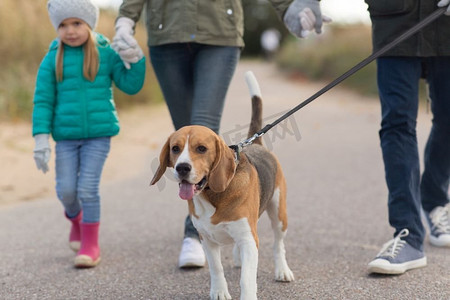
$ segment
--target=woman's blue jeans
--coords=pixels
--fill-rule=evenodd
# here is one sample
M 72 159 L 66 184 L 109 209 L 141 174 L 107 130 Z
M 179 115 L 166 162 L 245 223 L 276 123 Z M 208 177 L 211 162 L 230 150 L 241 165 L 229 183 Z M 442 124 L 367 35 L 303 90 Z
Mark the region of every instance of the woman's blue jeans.
M 390 225 L 396 229 L 395 236 L 401 229 L 406 228 L 411 232 L 406 239 L 414 248 L 422 249 L 425 231 L 421 219 L 421 209 L 428 213 L 437 206 L 445 206 L 449 201 L 448 195 L 450 172 L 450 57 L 431 57 L 427 58 L 409 57 L 385 57 L 377 59 L 377 78 L 382 110 L 382 117 L 380 137 L 384 163 L 386 180 L 389 192 L 388 204 Z M 420 175 L 420 166 L 416 133 L 416 125 L 418 110 L 418 102 L 419 80 L 423 74 L 426 78 L 429 88 L 433 116 L 432 127 L 425 149 L 424 170 L 422 179 Z
M 218 133 L 226 95 L 230 83 L 240 56 L 240 48 L 234 47 L 217 46 L 193 43 L 180 43 L 150 47 L 150 56 L 152 65 L 158 80 L 171 115 L 172 121 L 176 130 L 187 125 L 203 125 Z
M 234 47 L 218 46 L 194 43 L 179 43 L 149 47 L 151 62 L 161 88 L 171 116 L 172 121 L 176 130 L 186 125 L 203 125 L 218 133 L 226 95 L 237 64 L 240 56 L 240 47 Z M 185 219 L 185 237 L 193 237 L 198 238 L 198 234 L 189 216 Z
M 99 188 L 100 180 L 104 164 L 110 150 L 110 137 L 97 138 L 73 140 L 66 140 L 58 141 L 55 146 L 56 158 L 56 191 L 58 198 L 64 207 L 66 213 L 69 218 L 76 216 L 82 210 L 83 212 L 82 223 L 95 223 L 100 221 L 100 201 Z

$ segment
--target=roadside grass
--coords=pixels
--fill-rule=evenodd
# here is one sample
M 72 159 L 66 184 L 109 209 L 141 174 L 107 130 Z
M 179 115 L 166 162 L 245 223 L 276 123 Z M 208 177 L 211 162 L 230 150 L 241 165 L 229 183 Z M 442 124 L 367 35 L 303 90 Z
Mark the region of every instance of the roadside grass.
M 289 38 L 283 46 L 277 57 L 276 62 L 281 69 L 287 73 L 307 78 L 313 80 L 331 80 L 336 78 L 345 72 L 371 54 L 372 49 L 371 38 L 371 30 L 369 25 L 357 24 L 344 26 L 336 25 L 326 26 L 324 33 L 304 39 Z M 376 66 L 374 61 L 344 81 L 342 84 L 347 87 L 369 96 L 377 95 L 376 76 Z
M 372 54 L 372 45 L 371 26 L 364 24 L 342 25 L 337 24 L 333 25 L 326 25 L 324 33 L 320 35 L 304 39 L 298 39 L 291 37 L 286 40 L 276 58 L 276 62 L 279 68 L 290 76 L 323 81 L 330 82 L 346 72 Z M 374 61 L 369 64 L 342 82 L 341 85 L 359 93 L 367 98 L 378 98 L 378 92 L 376 74 L 376 62 Z M 419 99 L 420 105 L 428 107 L 430 105 L 427 93 L 427 86 L 425 80 L 421 79 L 419 82 Z

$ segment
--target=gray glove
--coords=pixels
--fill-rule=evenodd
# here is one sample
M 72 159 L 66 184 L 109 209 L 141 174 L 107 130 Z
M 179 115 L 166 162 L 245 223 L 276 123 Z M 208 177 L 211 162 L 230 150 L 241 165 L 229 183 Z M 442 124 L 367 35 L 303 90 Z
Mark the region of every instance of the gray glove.
M 34 155 L 34 159 L 38 170 L 42 170 L 44 174 L 45 173 L 49 170 L 48 167 L 48 162 L 50 158 L 51 148 L 50 150 L 49 139 L 49 134 L 38 134 L 34 136 L 35 142 Z
M 447 6 L 447 12 L 446 10 L 445 15 L 450 16 L 450 8 L 449 3 L 450 5 L 450 0 L 441 0 L 441 1 L 437 3 L 438 7 L 443 7 Z
M 135 63 L 142 59 L 144 55 L 142 50 L 137 44 L 135 47 L 131 47 L 123 49 L 124 48 L 119 48 L 118 53 L 127 69 L 130 69 L 130 64 Z
M 290 5 L 287 10 L 284 16 L 283 20 L 286 26 L 291 33 L 301 38 L 305 37 L 314 29 L 316 33 L 320 34 L 322 30 L 322 26 L 323 22 L 331 22 L 331 19 L 329 17 L 322 15 L 319 2 L 318 0 L 294 0 Z
M 134 36 L 134 32 L 133 27 L 135 26 L 135 22 L 129 18 L 125 17 L 122 17 L 117 20 L 115 28 L 116 32 L 111 47 L 118 53 L 127 69 L 130 69 L 130 63 L 137 63 L 144 55 L 142 50 L 139 46 Z

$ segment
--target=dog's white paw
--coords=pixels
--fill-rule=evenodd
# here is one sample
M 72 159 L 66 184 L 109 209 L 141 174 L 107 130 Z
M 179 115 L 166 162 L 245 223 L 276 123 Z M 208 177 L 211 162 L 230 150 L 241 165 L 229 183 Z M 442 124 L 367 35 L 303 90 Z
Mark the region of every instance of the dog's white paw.
M 227 290 L 211 290 L 210 295 L 210 299 L 213 300 L 228 300 L 233 299 Z
M 275 272 L 275 280 L 278 281 L 289 282 L 294 280 L 294 276 L 292 271 L 290 270 L 288 266 L 284 266 L 286 267 L 277 268 Z

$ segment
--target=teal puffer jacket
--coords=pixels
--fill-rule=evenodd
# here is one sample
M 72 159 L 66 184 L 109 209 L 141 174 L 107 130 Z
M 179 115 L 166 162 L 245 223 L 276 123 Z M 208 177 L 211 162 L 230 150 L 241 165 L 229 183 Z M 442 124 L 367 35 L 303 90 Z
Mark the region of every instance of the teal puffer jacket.
M 112 81 L 120 89 L 128 94 L 134 94 L 140 91 L 143 85 L 145 77 L 145 57 L 137 63 L 131 65 L 131 69 L 127 70 L 124 66 L 118 54 L 111 48 L 108 40 L 100 34 L 96 34 L 100 61 L 97 75 L 93 83 L 83 77 L 83 60 L 84 56 L 82 46 L 76 47 L 64 46 L 64 60 L 63 81 L 57 82 L 55 75 L 55 64 L 58 45 L 58 40 L 53 41 L 48 52 L 42 61 L 38 72 L 34 97 L 33 120 L 32 135 L 51 133 L 55 141 L 113 136 L 118 134 L 120 129 L 119 122 L 113 98 Z

